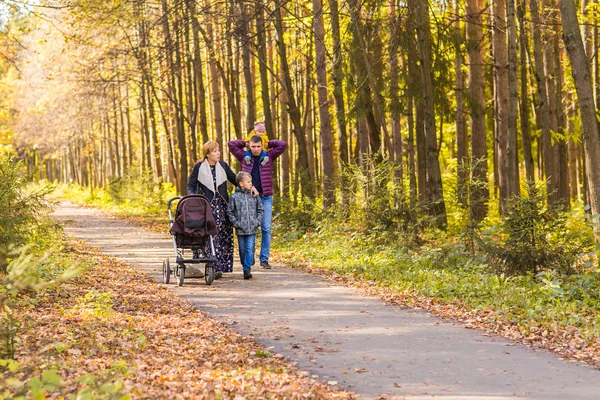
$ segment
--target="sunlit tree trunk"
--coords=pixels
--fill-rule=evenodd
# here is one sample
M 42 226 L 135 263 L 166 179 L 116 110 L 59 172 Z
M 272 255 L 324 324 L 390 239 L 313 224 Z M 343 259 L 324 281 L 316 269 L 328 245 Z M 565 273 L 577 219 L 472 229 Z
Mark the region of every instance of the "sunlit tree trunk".
M 443 196 L 442 179 L 438 156 L 433 84 L 433 55 L 428 3 L 412 0 L 408 2 L 409 7 L 414 9 L 414 19 L 418 41 L 423 107 L 425 123 L 425 137 L 427 172 L 426 180 L 427 184 L 426 190 L 429 214 L 436 218 L 435 224 L 442 229 L 447 225 L 446 209 Z
M 201 55 L 200 28 L 200 23 L 197 17 L 196 0 L 186 0 L 186 4 L 188 8 L 189 16 L 192 24 L 193 46 L 194 85 L 196 98 L 194 118 L 199 117 L 198 124 L 203 143 L 209 140 L 207 118 L 206 89 L 204 83 L 203 61 Z M 196 158 L 198 155 L 198 150 L 194 148 L 193 152 Z
M 305 70 L 306 72 L 305 96 L 304 110 L 305 114 L 304 119 L 305 123 L 304 124 L 306 139 L 307 152 L 309 165 L 310 180 L 311 184 L 315 183 L 317 178 L 316 169 L 314 145 L 313 134 L 314 130 L 313 113 L 313 96 L 312 89 L 313 82 L 311 74 L 312 70 L 312 64 L 311 57 L 307 57 Z
M 560 47 L 560 39 L 557 34 L 553 39 L 554 47 L 554 51 L 557 57 L 555 73 L 556 79 L 556 93 L 557 115 L 558 131 L 561 137 L 557 142 L 557 151 L 559 155 L 558 161 L 559 183 L 559 198 L 563 205 L 565 210 L 570 209 L 569 181 L 568 168 L 568 147 L 565 139 L 566 127 L 566 119 L 563 101 L 564 93 L 563 51 Z
M 522 148 L 527 180 L 533 182 L 535 178 L 534 169 L 534 163 L 532 151 L 532 142 L 530 128 L 530 111 L 528 97 L 528 91 L 529 84 L 528 75 L 528 57 L 527 50 L 529 47 L 529 42 L 526 34 L 525 23 L 526 0 L 518 0 L 518 14 L 520 29 L 520 119 Z
M 302 185 L 303 194 L 310 198 L 314 197 L 309 180 L 309 167 L 306 140 L 300 114 L 295 97 L 287 55 L 286 45 L 284 39 L 284 26 L 280 8 L 276 7 L 274 13 L 275 26 L 277 33 L 277 42 L 279 57 L 282 73 L 282 81 L 286 95 L 286 107 L 292 122 L 293 130 L 297 143 L 298 156 L 296 174 L 296 178 Z
M 455 72 L 456 110 L 456 136 L 457 152 L 456 156 L 457 160 L 457 193 L 461 204 L 465 204 L 467 195 L 465 185 L 469 170 L 468 153 L 468 136 L 465 123 L 465 115 L 463 98 L 464 84 L 464 75 L 462 69 L 463 61 L 463 57 L 460 45 L 465 40 L 461 24 L 461 6 L 459 0 L 454 0 L 454 35 L 456 39 Z
M 247 132 L 253 128 L 253 124 L 256 119 L 256 110 L 253 79 L 251 69 L 250 44 L 249 27 L 248 14 L 250 11 L 244 2 L 240 0 L 237 0 L 237 8 L 236 13 L 238 13 L 238 25 L 239 39 L 242 53 L 243 71 L 246 95 L 245 101 L 246 107 L 246 126 L 242 129 Z
M 506 210 L 506 202 L 510 194 L 511 178 L 509 175 L 509 166 L 510 162 L 509 147 L 508 119 L 509 109 L 509 70 L 507 48 L 506 0 L 493 0 L 493 31 L 494 69 L 495 75 L 494 75 L 496 106 L 496 121 L 495 125 L 496 129 L 495 135 L 496 139 L 495 145 L 497 150 L 498 172 L 498 183 L 500 195 L 500 210 L 503 214 Z
M 591 74 L 580 31 L 574 0 L 560 0 L 560 9 L 562 17 L 564 34 L 563 38 L 570 62 L 578 99 L 582 124 L 582 139 L 585 157 L 585 169 L 588 183 L 590 203 L 592 215 L 600 215 L 600 156 L 600 137 L 596 112 Z M 595 224 L 594 229 L 597 241 L 600 239 L 600 225 Z
M 542 22 L 540 18 L 539 0 L 531 0 L 531 14 L 533 26 L 533 42 L 535 62 L 535 69 L 537 86 L 539 118 L 538 120 L 542 133 L 541 141 L 543 157 L 543 168 L 547 184 L 548 200 L 555 203 L 556 199 L 557 175 L 555 171 L 555 162 L 557 159 L 553 153 L 553 147 L 551 141 L 551 129 L 556 129 L 557 124 L 549 102 L 550 100 L 548 93 L 554 94 L 554 90 L 550 91 L 548 85 L 547 73 L 554 74 L 552 62 L 554 61 L 548 54 L 548 50 L 544 51 L 542 39 L 541 26 Z M 554 88 L 553 83 L 550 83 L 552 89 Z M 551 62 L 551 66 L 547 65 Z
M 166 58 L 170 85 L 172 102 L 175 114 L 174 116 L 177 135 L 177 141 L 179 160 L 179 167 L 178 176 L 179 182 L 178 189 L 180 193 L 185 194 L 187 186 L 188 165 L 187 150 L 183 121 L 183 112 L 180 101 L 182 97 L 182 86 L 179 74 L 175 69 L 180 67 L 180 56 L 172 38 L 168 16 L 169 12 L 166 0 L 162 0 L 163 21 L 162 22 L 166 48 L 168 49 Z M 172 59 L 175 52 L 176 60 Z
M 507 150 L 508 164 L 507 172 L 508 182 L 508 197 L 511 198 L 519 195 L 520 190 L 519 161 L 517 124 L 518 98 L 517 47 L 516 20 L 515 0 L 506 0 L 507 10 L 507 16 L 508 62 L 508 79 L 509 91 L 507 132 L 508 136 L 508 146 Z
M 487 205 L 489 198 L 488 180 L 487 176 L 488 170 L 486 123 L 485 122 L 485 68 L 483 56 L 483 37 L 481 29 L 482 23 L 481 15 L 483 11 L 481 0 L 467 0 L 466 16 L 467 28 L 467 43 L 469 66 L 469 79 L 471 118 L 471 144 L 472 148 L 471 169 L 471 177 L 472 177 L 470 202 L 471 208 L 471 218 L 473 222 L 478 223 L 484 219 L 487 214 Z
M 417 192 L 419 207 L 424 207 L 426 202 L 426 170 L 425 141 L 423 114 L 423 107 L 421 85 L 421 75 L 417 64 L 418 56 L 415 40 L 413 18 L 413 13 L 409 9 L 406 45 L 407 45 L 408 77 L 409 104 L 414 103 L 414 114 L 412 104 L 409 110 L 409 126 L 412 122 L 413 129 L 409 128 L 413 137 L 409 142 L 409 146 L 416 144 L 413 148 L 413 173 L 416 173 L 417 181 Z M 416 164 L 414 163 L 415 149 L 416 151 Z
M 321 0 L 313 0 L 313 22 L 315 43 L 316 61 L 316 68 L 318 88 L 318 97 L 321 153 L 321 159 L 323 171 L 323 208 L 326 209 L 334 204 L 335 196 L 335 191 L 333 145 L 333 137 L 329 107 L 326 57 L 325 38 L 323 16 L 323 8 Z
M 265 124 L 266 130 L 270 136 L 274 138 L 279 136 L 275 131 L 271 109 L 271 102 L 269 88 L 269 84 L 267 64 L 266 37 L 266 29 L 264 21 L 264 13 L 262 0 L 257 5 L 256 15 L 257 45 L 257 53 L 259 64 L 259 68 L 261 84 L 261 94 Z
M 380 129 L 382 129 L 384 134 L 384 141 L 385 149 L 391 149 L 392 145 L 385 118 L 385 111 L 382 98 L 377 86 L 375 74 L 365 41 L 360 12 L 361 4 L 356 0 L 350 0 L 349 3 L 350 12 L 354 28 L 353 33 L 360 49 L 360 55 L 356 56 L 362 58 L 362 65 L 370 88 L 369 99 L 372 92 L 375 107 L 378 119 L 371 108 L 367 113 L 369 125 L 371 152 L 375 153 L 379 152 L 382 156 L 385 150 L 381 148 Z
M 391 157 L 395 162 L 397 170 L 396 176 L 401 183 L 403 176 L 402 143 L 400 117 L 401 111 L 399 97 L 399 64 L 398 47 L 400 39 L 400 19 L 397 13 L 395 0 L 389 0 L 390 39 L 389 43 L 390 59 L 390 108 L 392 123 L 392 146 Z
M 346 165 L 349 161 L 347 127 L 346 116 L 343 87 L 344 79 L 342 60 L 342 49 L 339 18 L 339 8 L 337 0 L 329 0 L 331 24 L 331 30 L 333 46 L 332 52 L 332 72 L 333 94 L 336 110 L 336 119 L 338 134 L 338 146 L 340 165 Z
M 567 130 L 570 137 L 568 144 L 568 159 L 569 157 L 568 167 L 570 191 L 570 198 L 573 199 L 580 200 L 580 189 L 579 170 L 581 167 L 579 152 L 579 145 L 575 139 L 575 120 L 577 117 L 577 106 L 574 99 L 573 93 L 569 93 L 568 97 L 567 116 Z

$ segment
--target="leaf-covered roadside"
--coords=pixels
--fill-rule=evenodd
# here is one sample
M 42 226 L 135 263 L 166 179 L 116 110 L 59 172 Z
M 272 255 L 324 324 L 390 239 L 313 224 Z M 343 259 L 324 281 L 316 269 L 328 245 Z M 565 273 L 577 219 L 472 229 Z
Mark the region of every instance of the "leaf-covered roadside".
M 105 256 L 80 242 L 74 242 L 68 250 L 73 263 L 86 267 L 87 271 L 80 277 L 37 294 L 32 293 L 22 300 L 22 325 L 18 337 L 16 363 L 5 363 L 5 370 L 0 378 L 0 398 L 14 398 L 22 394 L 34 398 L 54 397 L 65 398 L 262 398 L 353 398 L 351 394 L 315 381 L 286 361 L 272 355 L 253 341 L 233 332 L 221 324 L 210 319 L 166 288 L 155 283 L 142 273 Z

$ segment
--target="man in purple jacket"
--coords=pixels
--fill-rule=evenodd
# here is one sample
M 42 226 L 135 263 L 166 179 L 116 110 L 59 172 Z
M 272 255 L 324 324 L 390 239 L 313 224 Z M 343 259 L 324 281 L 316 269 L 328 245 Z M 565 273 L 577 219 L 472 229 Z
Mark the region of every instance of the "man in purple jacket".
M 268 157 L 264 157 L 261 162 L 261 153 L 263 149 L 262 139 L 258 136 L 252 136 L 248 144 L 242 140 L 233 140 L 228 143 L 229 148 L 234 157 L 240 161 L 242 166 L 242 171 L 250 173 L 252 177 L 252 182 L 254 187 L 259 193 L 264 210 L 263 218 L 261 223 L 262 237 L 260 255 L 260 266 L 266 269 L 270 269 L 269 259 L 270 253 L 272 223 L 273 187 L 273 179 L 272 175 L 273 161 L 283 153 L 287 146 L 286 142 L 278 140 L 270 140 L 267 145 L 268 149 Z M 250 163 L 244 162 L 245 148 L 248 146 L 253 157 Z

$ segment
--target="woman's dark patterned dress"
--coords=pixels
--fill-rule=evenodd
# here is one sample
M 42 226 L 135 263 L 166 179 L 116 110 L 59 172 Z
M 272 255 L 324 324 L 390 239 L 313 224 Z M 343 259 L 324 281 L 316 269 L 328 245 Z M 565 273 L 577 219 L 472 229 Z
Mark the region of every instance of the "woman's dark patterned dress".
M 211 207 L 214 219 L 217 227 L 218 233 L 214 241 L 214 245 L 217 257 L 217 262 L 215 265 L 215 271 L 229 272 L 233 272 L 233 255 L 234 251 L 233 228 L 227 216 L 227 202 L 220 196 L 216 190 L 216 171 L 214 166 L 211 166 L 211 170 L 213 178 L 213 182 L 215 189 L 215 195 L 211 203 Z

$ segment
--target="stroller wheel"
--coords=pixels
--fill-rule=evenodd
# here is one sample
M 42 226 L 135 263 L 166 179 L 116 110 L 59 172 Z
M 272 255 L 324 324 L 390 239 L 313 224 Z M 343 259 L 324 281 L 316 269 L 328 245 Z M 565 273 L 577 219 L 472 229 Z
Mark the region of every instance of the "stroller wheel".
M 163 283 L 167 284 L 170 282 L 170 278 L 171 272 L 170 263 L 168 259 L 166 259 L 163 263 Z
M 214 266 L 210 265 L 207 265 L 205 268 L 205 281 L 207 285 L 211 285 L 214 280 L 215 275 L 215 271 Z
M 184 282 L 185 274 L 185 265 L 182 263 L 180 263 L 178 267 L 178 278 L 177 282 L 178 286 L 182 286 Z

